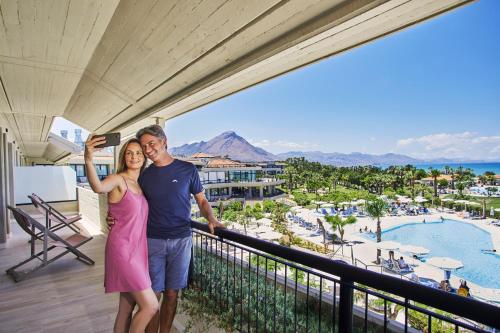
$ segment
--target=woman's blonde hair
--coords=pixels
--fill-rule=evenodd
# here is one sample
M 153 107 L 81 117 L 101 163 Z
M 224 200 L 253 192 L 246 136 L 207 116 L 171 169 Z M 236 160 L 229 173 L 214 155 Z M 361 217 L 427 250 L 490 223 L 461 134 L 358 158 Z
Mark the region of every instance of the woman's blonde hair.
M 138 139 L 132 138 L 125 143 L 120 150 L 119 155 L 118 165 L 116 173 L 120 173 L 125 171 L 128 169 L 126 164 L 125 155 L 126 151 L 128 147 L 131 143 L 137 143 L 140 147 L 140 143 Z M 144 161 L 141 167 L 140 172 L 141 172 L 145 169 L 146 165 L 146 158 L 143 153 Z

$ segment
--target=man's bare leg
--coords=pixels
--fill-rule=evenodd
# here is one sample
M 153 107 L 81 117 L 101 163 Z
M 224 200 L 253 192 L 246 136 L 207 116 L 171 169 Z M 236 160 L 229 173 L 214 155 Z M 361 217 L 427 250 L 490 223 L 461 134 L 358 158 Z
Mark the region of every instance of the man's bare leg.
M 164 297 L 161 308 L 160 315 L 160 333 L 170 333 L 170 332 L 176 312 L 178 292 L 178 290 L 167 289 L 164 293 Z
M 148 333 L 158 333 L 160 321 L 160 309 L 153 317 L 150 321 L 146 328 L 145 332 Z M 158 292 L 155 292 L 157 298 L 159 302 L 162 294 Z M 163 309 L 163 307 L 165 306 L 161 305 L 161 309 Z

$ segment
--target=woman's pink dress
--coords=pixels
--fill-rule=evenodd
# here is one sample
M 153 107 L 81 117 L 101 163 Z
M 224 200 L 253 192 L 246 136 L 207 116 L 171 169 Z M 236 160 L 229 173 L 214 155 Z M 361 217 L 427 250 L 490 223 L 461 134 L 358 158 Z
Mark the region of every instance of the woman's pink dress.
M 109 212 L 115 219 L 115 223 L 112 227 L 107 240 L 105 251 L 105 280 L 104 284 L 106 293 L 115 292 L 127 292 L 144 290 L 150 287 L 151 283 L 148 270 L 148 254 L 146 234 L 146 228 L 148 213 L 148 204 L 145 198 L 142 194 L 136 194 L 127 188 L 127 191 L 119 203 L 109 203 Z

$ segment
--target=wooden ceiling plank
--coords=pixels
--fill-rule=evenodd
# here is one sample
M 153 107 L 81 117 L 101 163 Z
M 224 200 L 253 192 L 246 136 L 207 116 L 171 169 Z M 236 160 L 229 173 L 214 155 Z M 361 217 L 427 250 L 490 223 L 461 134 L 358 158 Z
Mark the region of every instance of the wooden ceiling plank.
M 82 48 L 80 62 L 86 66 L 94 55 L 100 42 L 117 7 L 120 1 L 121 0 L 108 0 L 104 2 L 101 1 L 96 4 L 93 2 L 90 4 L 99 6 L 95 10 L 95 14 L 92 21 L 85 21 L 85 28 L 88 33 L 85 37 Z M 87 29 L 88 22 L 90 24 Z
M 18 13 L 18 8 L 17 1 L 11 1 L 6 1 L 1 3 L 2 13 L 4 25 L 6 31 L 7 39 L 7 43 L 8 47 L 6 55 L 11 56 L 18 57 L 22 57 L 22 51 L 21 34 L 20 23 Z
M 154 7 L 155 11 L 168 14 L 163 17 L 156 16 L 157 21 L 148 20 L 144 22 L 140 29 L 135 29 L 133 33 L 129 35 L 121 35 L 116 37 L 122 37 L 122 42 L 123 48 L 117 57 L 113 59 L 104 76 L 103 80 L 125 92 L 121 87 L 122 82 L 124 82 L 123 78 L 127 77 L 126 83 L 130 79 L 135 80 L 134 73 L 135 69 L 141 67 L 149 73 L 156 70 L 154 67 L 143 67 L 143 60 L 153 53 L 159 53 L 166 49 L 162 54 L 166 54 L 186 32 L 179 30 L 175 33 L 176 28 L 180 25 L 185 27 L 190 25 L 186 22 L 193 22 L 191 17 L 188 19 L 182 14 L 187 12 L 193 15 L 193 13 L 189 11 L 196 8 L 189 8 L 194 5 L 192 1 L 177 2 L 174 7 L 170 2 L 159 3 Z M 145 47 L 140 37 L 155 36 L 158 34 L 161 36 L 162 40 L 156 40 L 156 47 L 152 48 Z M 215 5 L 222 0 L 215 0 L 204 3 Z M 170 58 L 168 55 L 164 62 L 169 62 Z
M 100 79 L 106 72 L 116 56 L 116 50 L 122 49 L 128 40 L 126 37 L 130 37 L 136 29 L 141 27 L 148 21 L 147 16 L 153 6 L 158 0 L 142 0 L 140 1 L 120 1 L 115 10 L 112 20 L 107 28 L 106 33 L 100 38 L 99 45 L 89 62 L 88 69 L 96 78 Z M 166 1 L 160 1 L 160 3 L 166 3 Z
M 83 23 L 89 16 L 93 17 L 92 12 L 87 5 L 87 1 L 69 1 L 64 26 L 60 40 L 60 49 L 68 51 L 64 53 L 65 59 L 60 59 L 61 63 L 69 66 L 81 68 L 87 64 L 79 62 L 79 56 L 83 50 L 82 51 L 83 37 L 87 33 L 83 28 Z M 82 12 L 88 13 L 82 16 Z
M 46 61 L 50 63 L 65 65 L 69 49 L 67 45 L 61 45 L 66 24 L 68 20 L 68 16 L 71 0 L 61 0 L 59 1 L 51 1 L 49 5 L 50 7 L 48 33 L 46 37 L 47 43 L 47 56 Z

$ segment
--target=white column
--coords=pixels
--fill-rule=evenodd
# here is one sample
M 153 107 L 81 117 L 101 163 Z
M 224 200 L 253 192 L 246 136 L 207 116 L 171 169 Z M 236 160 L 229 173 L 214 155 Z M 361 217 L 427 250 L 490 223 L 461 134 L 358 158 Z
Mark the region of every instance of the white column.
M 7 181 L 5 169 L 5 163 L 6 151 L 4 142 L 6 137 L 3 134 L 5 128 L 0 128 L 0 243 L 5 243 L 7 238 L 8 228 L 8 223 L 6 211 L 6 199 L 5 201 L 6 193 L 6 183 Z

